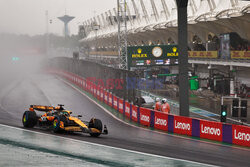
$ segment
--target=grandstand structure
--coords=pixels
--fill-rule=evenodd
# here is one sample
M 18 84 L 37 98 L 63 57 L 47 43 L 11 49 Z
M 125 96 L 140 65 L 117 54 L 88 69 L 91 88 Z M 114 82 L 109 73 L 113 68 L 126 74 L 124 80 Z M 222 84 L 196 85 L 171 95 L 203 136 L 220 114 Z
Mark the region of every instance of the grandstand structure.
M 200 79 L 204 79 L 208 83 L 209 79 L 218 74 L 222 74 L 226 78 L 231 78 L 230 90 L 237 86 L 238 88 L 243 84 L 250 86 L 250 77 L 249 79 L 250 65 L 250 1 L 242 0 L 188 0 L 188 29 L 189 69 L 198 75 Z M 126 10 L 127 32 L 127 46 L 139 46 L 162 45 L 168 45 L 177 44 L 178 36 L 177 5 L 175 0 L 127 0 Z M 109 66 L 118 67 L 119 62 L 118 25 L 118 15 L 117 8 L 113 8 L 90 19 L 83 21 L 83 24 L 79 26 L 79 31 L 81 50 L 82 55 L 88 59 L 103 63 Z M 223 34 L 230 35 L 232 45 L 228 52 L 222 52 L 224 46 L 223 39 Z M 170 73 L 175 73 L 179 71 L 176 66 L 164 67 L 169 69 Z M 94 29 L 98 25 L 98 30 Z M 146 66 L 144 70 L 148 70 Z M 234 91 L 229 91 L 233 94 Z
M 205 44 L 215 36 L 218 36 L 223 33 L 236 32 L 241 37 L 249 41 L 250 39 L 250 33 L 249 29 L 250 25 L 250 2 L 241 0 L 189 0 L 188 9 L 188 44 L 191 49 L 195 38 L 198 38 L 200 43 Z M 177 8 L 175 0 L 127 0 L 127 19 L 128 45 L 141 45 L 162 44 L 177 43 Z M 80 33 L 85 35 L 80 41 L 82 45 L 86 45 L 91 48 L 95 47 L 102 48 L 111 51 L 116 49 L 118 41 L 117 35 L 118 35 L 117 9 L 113 8 L 104 13 L 90 19 L 84 21 L 79 31 L 85 31 Z M 97 24 L 101 28 L 96 32 L 92 27 Z

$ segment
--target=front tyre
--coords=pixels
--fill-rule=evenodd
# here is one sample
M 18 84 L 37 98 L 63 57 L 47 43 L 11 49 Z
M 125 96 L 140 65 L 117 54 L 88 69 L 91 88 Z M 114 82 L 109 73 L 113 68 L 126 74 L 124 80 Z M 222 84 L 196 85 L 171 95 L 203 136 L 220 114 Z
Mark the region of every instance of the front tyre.
M 53 122 L 53 131 L 56 133 L 62 132 L 63 130 L 60 126 L 60 125 L 62 121 L 64 127 L 65 122 L 63 118 L 64 117 L 58 116 L 56 117 L 55 118 Z
M 89 129 L 93 128 L 98 130 L 100 132 L 91 132 L 90 135 L 94 137 L 96 137 L 100 136 L 100 135 L 102 132 L 102 128 L 103 128 L 101 120 L 93 118 L 92 118 L 89 123 Z
M 29 128 L 33 128 L 37 123 L 37 117 L 35 112 L 33 111 L 25 111 L 23 115 L 22 120 L 23 126 Z

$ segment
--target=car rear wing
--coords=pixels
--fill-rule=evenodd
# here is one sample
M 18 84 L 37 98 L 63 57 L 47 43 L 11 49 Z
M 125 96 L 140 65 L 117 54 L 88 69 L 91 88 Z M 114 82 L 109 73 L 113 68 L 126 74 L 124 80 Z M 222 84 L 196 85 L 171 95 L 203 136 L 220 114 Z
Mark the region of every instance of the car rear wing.
M 54 107 L 53 106 L 49 106 L 35 105 L 30 105 L 30 111 L 36 110 L 41 111 L 45 111 L 45 112 L 54 110 Z

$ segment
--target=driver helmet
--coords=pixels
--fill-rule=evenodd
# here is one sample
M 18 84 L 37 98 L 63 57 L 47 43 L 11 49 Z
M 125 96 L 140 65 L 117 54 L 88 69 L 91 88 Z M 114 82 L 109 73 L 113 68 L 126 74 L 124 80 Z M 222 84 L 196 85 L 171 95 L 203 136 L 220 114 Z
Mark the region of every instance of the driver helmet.
M 162 100 L 162 103 L 166 103 L 167 101 L 166 97 L 165 99 L 164 97 Z

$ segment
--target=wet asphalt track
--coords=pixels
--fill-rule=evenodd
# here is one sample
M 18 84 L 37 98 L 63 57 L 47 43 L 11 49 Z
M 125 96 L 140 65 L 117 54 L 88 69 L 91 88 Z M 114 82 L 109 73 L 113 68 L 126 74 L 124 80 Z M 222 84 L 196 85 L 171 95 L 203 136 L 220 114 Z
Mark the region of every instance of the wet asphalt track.
M 62 136 L 111 146 L 148 153 L 170 157 L 194 161 L 209 164 L 223 166 L 250 166 L 250 149 L 224 145 L 216 143 L 211 143 L 189 138 L 185 138 L 169 134 L 162 134 L 148 130 L 133 127 L 125 124 L 115 119 L 87 98 L 77 91 L 57 78 L 51 75 L 39 74 L 34 75 L 27 75 L 4 79 L 0 84 L 0 108 L 0 123 L 20 127 L 22 127 L 21 117 L 24 111 L 27 110 L 30 104 L 53 105 L 64 104 L 66 109 L 72 110 L 75 115 L 79 114 L 83 115 L 83 120 L 88 120 L 92 117 L 100 118 L 103 123 L 107 125 L 109 131 L 109 135 L 97 138 L 93 138 L 86 134 L 58 134 Z M 53 133 L 47 130 L 37 129 L 33 129 L 36 131 L 53 134 Z

